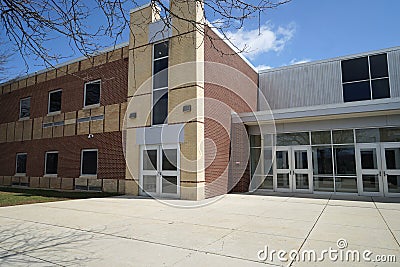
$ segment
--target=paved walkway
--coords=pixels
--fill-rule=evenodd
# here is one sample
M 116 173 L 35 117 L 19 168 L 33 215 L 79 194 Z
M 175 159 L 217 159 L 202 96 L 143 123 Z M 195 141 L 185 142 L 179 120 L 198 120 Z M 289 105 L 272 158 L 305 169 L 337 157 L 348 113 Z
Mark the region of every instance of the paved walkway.
M 259 260 L 257 254 L 267 246 L 269 254 L 271 250 L 300 251 L 315 249 L 317 253 L 330 247 L 337 249 L 337 239 L 343 239 L 340 245 L 349 245 L 341 251 L 352 249 L 362 252 L 367 249 L 374 253 L 369 257 L 373 259 L 377 254 L 397 256 L 397 266 L 400 265 L 400 203 L 379 202 L 382 199 L 359 198 L 355 201 L 326 196 L 286 196 L 275 194 L 271 195 L 228 195 L 212 204 L 197 208 L 176 208 L 151 199 L 122 197 L 116 198 L 78 200 L 0 208 L 0 266 L 164 266 L 297 266 L 309 265 L 322 266 L 334 265 L 339 266 L 394 266 L 396 263 L 356 262 L 333 264 L 327 256 L 324 262 L 280 261 L 275 254 L 264 261 Z M 170 202 L 176 204 L 187 204 L 188 202 L 178 200 Z M 391 202 L 398 202 L 392 198 Z M 260 252 L 261 257 L 266 255 Z

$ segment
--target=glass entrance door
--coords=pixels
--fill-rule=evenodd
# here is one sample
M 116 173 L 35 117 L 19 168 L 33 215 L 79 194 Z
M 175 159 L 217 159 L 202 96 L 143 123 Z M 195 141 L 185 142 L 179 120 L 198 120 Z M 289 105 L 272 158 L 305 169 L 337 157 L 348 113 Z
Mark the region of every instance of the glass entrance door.
M 384 187 L 384 192 L 385 196 L 400 196 L 400 143 L 382 143 L 381 146 L 382 168 L 383 181 Z
M 180 193 L 179 186 L 180 181 L 179 176 L 179 152 L 177 146 L 157 145 L 153 146 L 145 146 L 141 147 L 141 155 L 140 188 L 140 193 L 143 195 L 148 195 L 156 197 L 179 197 Z
M 359 144 L 356 151 L 357 167 L 358 190 L 361 195 L 366 195 L 371 196 L 378 195 L 383 195 L 383 183 L 382 174 L 383 176 L 382 168 L 381 153 L 379 144 Z
M 301 146 L 298 147 L 277 147 L 276 151 L 276 155 L 274 163 L 274 188 L 276 191 L 287 192 L 312 192 L 312 170 L 311 147 Z

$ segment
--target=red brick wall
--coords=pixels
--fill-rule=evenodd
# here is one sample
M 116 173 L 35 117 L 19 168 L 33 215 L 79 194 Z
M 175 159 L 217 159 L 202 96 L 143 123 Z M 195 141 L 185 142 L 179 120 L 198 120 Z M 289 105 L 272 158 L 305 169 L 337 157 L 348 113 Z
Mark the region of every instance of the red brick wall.
M 232 185 L 228 182 L 229 165 L 230 159 L 231 112 L 241 113 L 244 112 L 256 111 L 257 103 L 258 74 L 251 67 L 211 30 L 207 28 L 205 40 L 205 86 L 204 90 L 205 102 L 205 158 L 206 168 L 205 172 L 206 186 L 206 198 L 226 193 L 230 190 Z M 216 65 L 215 63 L 224 64 L 222 65 Z
M 126 102 L 128 83 L 128 59 L 121 59 L 116 61 L 108 63 L 82 71 L 60 77 L 11 92 L 6 94 L 0 95 L 0 124 L 19 120 L 19 99 L 31 96 L 31 118 L 41 117 L 47 115 L 48 103 L 48 92 L 58 89 L 62 89 L 62 101 L 61 112 L 68 112 L 83 109 L 84 87 L 85 82 L 95 80 L 101 79 L 101 96 L 100 105 L 108 105 L 118 103 Z
M 59 151 L 58 172 L 58 177 L 69 178 L 76 178 L 80 176 L 80 158 L 82 149 L 98 149 L 98 173 L 97 177 L 100 179 L 125 179 L 125 162 L 122 145 L 122 132 L 112 132 L 108 133 L 95 134 L 94 138 L 88 139 L 86 135 L 36 140 L 20 142 L 2 143 L 0 145 L 0 174 L 2 176 L 13 176 L 15 173 L 15 167 L 16 153 L 27 153 L 27 176 L 34 177 L 40 177 L 44 175 L 45 155 L 45 151 Z

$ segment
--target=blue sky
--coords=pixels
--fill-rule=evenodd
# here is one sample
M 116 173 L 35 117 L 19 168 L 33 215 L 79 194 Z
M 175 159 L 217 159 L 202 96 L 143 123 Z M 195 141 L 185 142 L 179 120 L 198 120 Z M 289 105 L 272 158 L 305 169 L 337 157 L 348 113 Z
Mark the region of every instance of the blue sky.
M 246 23 L 244 28 L 238 31 L 234 29 L 227 33 L 239 47 L 248 47 L 246 56 L 255 66 L 262 68 L 278 67 L 297 63 L 323 59 L 386 48 L 400 45 L 400 17 L 399 13 L 400 7 L 400 1 L 394 0 L 292 0 L 291 2 L 273 10 L 268 11 L 262 15 L 260 31 L 258 27 L 258 19 L 256 18 Z M 22 59 L 16 54 L 8 64 L 10 78 L 26 72 Z M 51 47 L 72 58 L 76 58 L 80 54 L 74 54 L 63 39 L 59 39 L 56 43 L 50 44 Z M 29 61 L 30 66 L 29 73 L 44 68 L 43 63 L 31 57 Z M 125 39 L 118 42 L 128 41 L 128 33 Z

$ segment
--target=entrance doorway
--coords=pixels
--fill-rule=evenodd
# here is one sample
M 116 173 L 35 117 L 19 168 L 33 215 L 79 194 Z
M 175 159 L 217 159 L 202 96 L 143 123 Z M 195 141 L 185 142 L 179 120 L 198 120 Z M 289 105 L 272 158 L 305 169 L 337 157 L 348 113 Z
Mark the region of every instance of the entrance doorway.
M 175 145 L 152 145 L 150 146 L 142 146 L 140 150 L 140 167 L 141 165 L 139 184 L 140 182 L 140 195 L 148 195 L 156 197 L 166 197 L 179 198 L 180 193 L 179 160 L 179 148 Z
M 371 144 L 358 144 L 357 147 L 356 153 L 358 173 L 358 185 L 360 194 L 370 196 L 400 196 L 400 143 L 375 143 Z
M 312 162 L 311 147 L 307 146 L 293 146 L 289 147 L 276 147 L 276 155 L 273 166 L 274 180 L 274 190 L 284 192 L 312 192 Z

